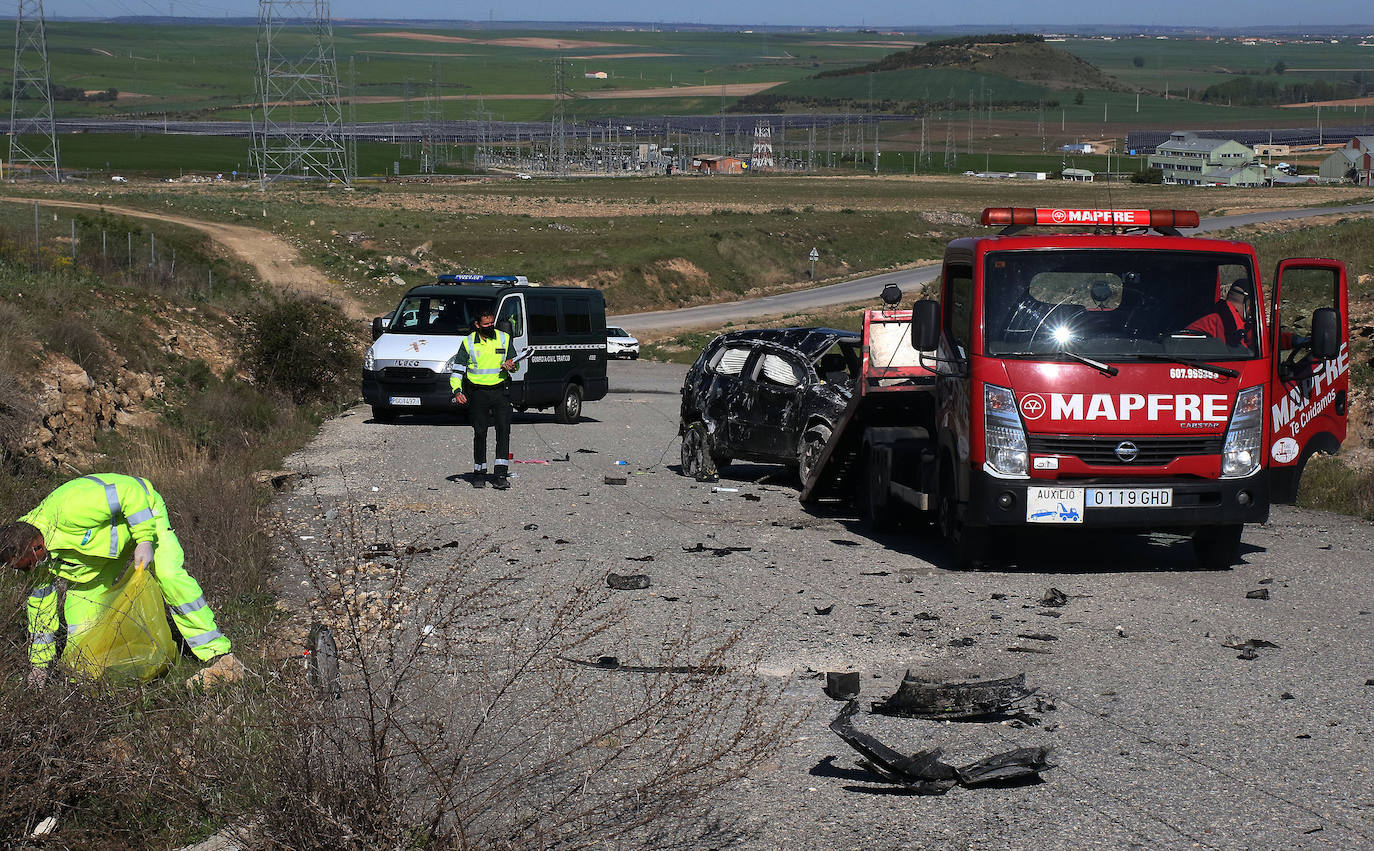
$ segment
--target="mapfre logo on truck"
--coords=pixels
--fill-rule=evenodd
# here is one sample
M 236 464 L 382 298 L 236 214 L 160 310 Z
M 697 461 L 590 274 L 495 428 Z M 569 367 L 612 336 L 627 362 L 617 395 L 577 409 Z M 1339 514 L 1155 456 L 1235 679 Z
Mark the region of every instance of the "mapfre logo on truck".
M 1037 225 L 1070 225 L 1081 224 L 1104 225 L 1149 226 L 1151 222 L 1151 214 L 1149 210 L 1072 209 L 1037 209 L 1036 213 Z
M 1186 423 L 1225 423 L 1230 415 L 1231 399 L 1225 394 L 1090 394 L 1030 393 L 1020 399 L 1020 411 L 1025 420 L 1074 421 L 1147 422 L 1168 421 Z

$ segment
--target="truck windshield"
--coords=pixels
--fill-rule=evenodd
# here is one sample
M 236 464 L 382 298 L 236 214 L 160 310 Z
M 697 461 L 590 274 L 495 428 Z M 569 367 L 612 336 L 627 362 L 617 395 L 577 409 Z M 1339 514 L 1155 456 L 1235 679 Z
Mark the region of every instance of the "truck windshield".
M 1051 249 L 989 252 L 984 270 L 985 354 L 1067 360 L 1062 352 L 1113 360 L 1180 358 L 1204 361 L 1249 359 L 1258 355 L 1255 307 L 1255 280 L 1248 255 L 1228 253 L 1126 249 Z
M 488 297 L 433 295 L 417 295 L 404 298 L 393 315 L 386 329 L 387 333 L 441 335 L 462 335 L 470 332 L 471 327 L 481 309 L 494 310 L 496 300 Z

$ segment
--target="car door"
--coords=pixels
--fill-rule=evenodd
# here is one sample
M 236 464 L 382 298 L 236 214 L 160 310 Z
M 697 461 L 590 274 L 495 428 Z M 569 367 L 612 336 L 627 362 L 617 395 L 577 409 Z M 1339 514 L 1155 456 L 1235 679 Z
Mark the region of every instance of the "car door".
M 1270 391 L 1270 429 L 1267 448 L 1278 500 L 1294 499 L 1302 467 L 1313 452 L 1336 452 L 1347 433 L 1350 355 L 1347 274 L 1345 265 L 1337 260 L 1286 259 L 1277 266 L 1273 299 L 1271 345 L 1274 353 Z M 1324 310 L 1335 310 L 1339 341 L 1334 358 L 1315 358 L 1312 346 L 1314 317 Z
M 751 456 L 782 461 L 794 461 L 798 454 L 800 401 L 805 388 L 809 371 L 798 354 L 784 349 L 762 348 L 745 372 L 739 388 L 739 422 L 742 429 L 738 444 Z

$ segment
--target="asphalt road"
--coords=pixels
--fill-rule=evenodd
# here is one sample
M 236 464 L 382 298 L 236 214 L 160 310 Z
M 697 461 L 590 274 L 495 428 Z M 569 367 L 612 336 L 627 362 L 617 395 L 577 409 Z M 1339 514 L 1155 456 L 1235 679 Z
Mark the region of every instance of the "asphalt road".
M 672 329 L 697 327 L 722 328 L 726 323 L 765 316 L 807 311 L 870 300 L 876 304 L 878 295 L 887 284 L 894 283 L 908 293 L 914 293 L 922 285 L 937 278 L 940 270 L 938 263 L 921 267 L 878 274 L 840 283 L 783 293 L 756 299 L 610 317 L 609 323 L 627 328 L 631 333 L 651 333 Z M 1200 227 L 1186 232 L 1199 234 L 1265 222 L 1361 212 L 1374 212 L 1374 204 L 1272 211 L 1209 218 L 1203 220 Z
M 811 713 L 781 755 L 729 789 L 715 815 L 750 834 L 743 847 L 839 849 L 926 848 L 1341 848 L 1374 848 L 1374 684 L 1374 600 L 1368 567 L 1374 527 L 1351 518 L 1277 507 L 1270 523 L 1246 528 L 1242 564 L 1223 572 L 1195 571 L 1187 541 L 1166 536 L 1052 534 L 1020 542 L 1021 564 L 993 572 L 951 573 L 943 545 L 915 532 L 869 539 L 841 514 L 804 509 L 793 484 L 774 468 L 745 464 L 726 469 L 719 491 L 676 474 L 679 366 L 631 362 L 612 364 L 612 396 L 586 406 L 587 421 L 567 427 L 534 412 L 517 417 L 512 448 L 519 465 L 510 491 L 476 490 L 447 476 L 469 468 L 471 429 L 438 416 L 374 424 L 363 406 L 325 423 L 319 438 L 287 463 L 314 474 L 276 502 L 294 534 L 322 541 L 338 529 L 330 514 L 349 503 L 374 505 L 377 521 L 430 546 L 452 539 L 500 544 L 475 567 L 480 575 L 516 563 L 530 571 L 516 591 L 548 596 L 591 572 L 648 573 L 650 589 L 615 593 L 625 646 L 654 646 L 677 624 L 745 632 L 737 663 L 757 659 L 760 675 L 783 689 L 783 706 Z M 825 697 L 815 671 L 861 670 L 864 702 L 891 694 L 907 670 L 995 675 L 1023 672 L 1049 703 L 1033 726 L 937 723 L 861 714 L 858 725 L 904 753 L 940 745 L 954 765 L 1026 744 L 1053 746 L 1056 765 L 1037 783 L 916 797 L 888 793 L 825 726 L 841 706 Z M 417 570 L 439 578 L 452 568 L 454 548 L 417 555 Z M 1249 662 L 1223 644 L 1229 635 L 1273 642 Z M 748 547 L 724 556 L 683 550 L 703 542 L 709 547 Z M 1068 595 L 1062 608 L 1039 604 L 1051 586 Z M 627 475 L 627 486 L 603 484 L 607 474 Z M 603 652 L 626 654 L 609 636 Z M 1271 592 L 1268 600 L 1246 598 L 1258 588 Z M 300 577 L 285 575 L 287 596 Z

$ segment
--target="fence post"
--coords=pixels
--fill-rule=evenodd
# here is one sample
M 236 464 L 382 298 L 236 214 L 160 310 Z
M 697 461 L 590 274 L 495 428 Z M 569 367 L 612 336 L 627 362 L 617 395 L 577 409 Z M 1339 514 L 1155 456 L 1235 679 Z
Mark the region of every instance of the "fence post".
M 35 260 L 35 271 L 41 270 L 41 246 L 39 216 L 39 204 L 35 200 L 34 206 L 35 244 L 35 250 L 34 254 Z

